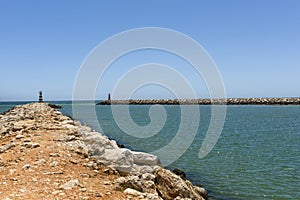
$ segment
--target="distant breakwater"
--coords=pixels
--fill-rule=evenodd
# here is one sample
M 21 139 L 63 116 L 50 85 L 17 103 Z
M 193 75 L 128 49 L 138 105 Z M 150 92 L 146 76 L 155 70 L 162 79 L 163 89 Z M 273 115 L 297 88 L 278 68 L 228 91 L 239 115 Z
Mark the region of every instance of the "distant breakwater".
M 226 99 L 141 99 L 119 100 L 107 100 L 97 103 L 97 105 L 103 105 L 120 104 L 143 105 L 151 105 L 155 104 L 170 105 L 187 105 L 191 104 L 208 105 L 300 105 L 300 98 L 228 98 Z

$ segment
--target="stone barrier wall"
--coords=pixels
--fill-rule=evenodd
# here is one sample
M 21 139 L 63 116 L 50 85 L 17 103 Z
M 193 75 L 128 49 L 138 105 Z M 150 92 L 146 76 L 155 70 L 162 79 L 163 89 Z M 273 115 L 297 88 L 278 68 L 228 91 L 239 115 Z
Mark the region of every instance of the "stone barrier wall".
M 182 105 L 189 104 L 210 105 L 300 105 L 300 98 L 229 98 L 225 99 L 142 99 L 120 100 L 107 100 L 99 102 L 97 105 L 101 105 L 122 104 L 143 105 L 161 104 L 164 105 Z

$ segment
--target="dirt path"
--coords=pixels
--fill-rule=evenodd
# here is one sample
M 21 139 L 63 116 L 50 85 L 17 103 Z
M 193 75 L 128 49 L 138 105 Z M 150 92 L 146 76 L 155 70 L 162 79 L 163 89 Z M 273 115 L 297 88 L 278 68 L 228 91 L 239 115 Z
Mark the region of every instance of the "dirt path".
M 120 176 L 113 171 L 99 164 L 82 149 L 75 149 L 67 143 L 78 139 L 76 133 L 69 130 L 57 127 L 57 123 L 49 116 L 37 108 L 37 112 L 31 117 L 21 117 L 16 114 L 15 119 L 17 123 L 8 117 L 1 117 L 0 126 L 2 130 L 0 137 L 0 199 L 73 199 L 127 199 L 126 195 L 122 192 L 113 190 L 112 182 Z M 42 122 L 48 125 L 46 129 L 41 126 L 37 126 Z M 9 113 L 5 115 L 13 115 Z M 58 118 L 57 121 L 62 121 Z M 9 126 L 9 129 L 4 129 Z

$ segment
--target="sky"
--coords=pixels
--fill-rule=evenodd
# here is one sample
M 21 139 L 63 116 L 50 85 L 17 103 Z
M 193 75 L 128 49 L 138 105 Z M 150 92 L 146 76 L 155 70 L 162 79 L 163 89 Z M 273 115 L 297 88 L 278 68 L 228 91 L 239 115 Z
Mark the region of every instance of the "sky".
M 224 1 L 220 0 L 162 1 L 155 0 L 151 1 L 132 0 L 128 1 L 64 1 L 56 0 L 42 1 L 0 0 L 0 101 L 14 101 L 37 100 L 39 90 L 43 91 L 45 100 L 72 100 L 74 83 L 83 62 L 94 48 L 108 38 L 121 32 L 136 28 L 151 27 L 159 27 L 175 30 L 188 36 L 201 45 L 209 55 L 216 65 L 222 78 L 226 92 L 226 97 L 300 97 L 300 0 L 254 0 L 248 1 L 232 0 Z M 99 83 L 95 92 L 95 99 L 105 99 L 107 94 L 112 91 L 119 77 L 138 65 L 151 62 L 165 64 L 173 67 L 188 80 L 196 92 L 197 97 L 209 97 L 203 77 L 195 75 L 189 64 L 169 53 L 155 50 L 146 50 L 126 55 L 113 63 L 103 78 L 99 79 Z M 168 87 L 164 88 L 158 85 L 149 85 L 139 89 L 133 93 L 133 98 L 172 98 L 176 97 Z

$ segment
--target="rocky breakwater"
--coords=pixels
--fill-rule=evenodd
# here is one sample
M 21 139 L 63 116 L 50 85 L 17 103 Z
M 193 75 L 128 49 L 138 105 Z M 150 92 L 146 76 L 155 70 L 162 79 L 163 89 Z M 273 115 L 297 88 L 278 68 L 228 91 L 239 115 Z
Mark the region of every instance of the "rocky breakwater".
M 151 105 L 155 104 L 170 105 L 187 105 L 191 104 L 208 105 L 300 105 L 300 98 L 229 98 L 225 99 L 141 99 L 119 100 L 107 100 L 97 103 L 97 105 L 125 104 L 138 105 Z
M 69 199 L 73 198 L 80 199 L 201 199 L 207 199 L 207 193 L 205 189 L 194 185 L 189 181 L 160 166 L 159 160 L 156 156 L 147 153 L 134 151 L 124 148 L 120 148 L 116 142 L 97 132 L 64 115 L 47 103 L 32 103 L 16 107 L 0 115 L 0 199 Z

